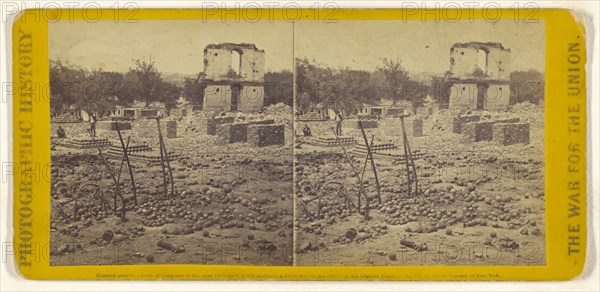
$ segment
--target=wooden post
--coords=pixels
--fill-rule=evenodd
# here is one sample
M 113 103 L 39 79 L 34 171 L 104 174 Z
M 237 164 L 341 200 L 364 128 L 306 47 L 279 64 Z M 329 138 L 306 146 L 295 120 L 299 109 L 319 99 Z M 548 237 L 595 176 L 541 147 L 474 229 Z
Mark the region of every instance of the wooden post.
M 400 115 L 402 131 L 403 133 L 403 145 L 405 160 L 406 169 L 407 177 L 407 191 L 409 196 L 411 195 L 412 183 L 411 177 L 411 173 L 409 159 L 409 155 L 407 147 L 407 140 L 404 121 L 404 116 Z
M 364 176 L 367 164 L 370 158 L 369 152 L 367 152 L 363 166 L 363 168 L 361 174 L 360 181 L 361 193 L 364 193 L 361 191 L 364 191 L 364 183 L 363 185 L 364 180 Z M 369 201 L 367 192 L 364 192 L 366 208 L 366 212 L 368 215 L 369 205 Z M 374 135 L 373 135 L 371 140 L 370 145 L 373 145 L 374 139 Z
M 115 123 L 115 124 L 119 139 L 121 143 L 121 145 L 123 149 L 124 155 L 127 165 L 128 168 L 131 181 L 134 200 L 134 201 L 136 207 L 138 203 L 137 196 L 137 189 L 136 187 L 132 169 L 128 155 L 128 153 L 130 137 L 128 137 L 127 146 L 124 143 L 118 124 L 118 122 Z
M 349 157 L 345 148 L 341 142 L 334 128 L 331 128 L 334 133 L 336 140 L 342 149 L 346 159 L 350 165 L 356 176 L 359 181 L 358 203 L 358 210 L 360 213 L 361 205 L 361 199 L 362 187 L 362 183 L 360 179 L 360 176 L 352 161 Z
M 156 117 L 157 121 L 159 140 L 161 151 L 161 161 L 163 169 L 164 189 L 166 195 L 167 189 L 166 184 L 166 180 L 165 166 L 164 164 L 166 159 L 166 167 L 168 171 L 170 182 L 171 189 L 170 196 L 171 197 L 175 196 L 174 195 L 174 179 L 172 174 L 172 170 L 170 164 L 170 158 L 166 148 L 160 127 L 160 117 Z
M 87 131 L 91 135 L 92 142 L 96 147 L 99 153 L 101 160 L 108 170 L 115 185 L 114 206 L 113 210 L 116 216 L 117 210 L 117 198 L 118 196 L 122 198 L 123 200 L 123 196 L 120 193 L 120 186 L 110 165 L 104 156 L 100 146 L 97 145 L 94 135 L 93 135 L 91 130 Z M 125 219 L 125 210 L 123 207 L 123 212 L 121 216 L 121 220 L 124 221 Z
M 164 155 L 166 159 L 167 168 L 170 180 L 171 191 L 170 196 L 173 197 L 174 195 L 174 178 L 172 173 L 172 169 L 170 165 L 170 157 L 167 150 L 162 134 L 160 136 L 163 152 L 164 150 Z
M 163 147 L 161 134 L 160 127 L 160 117 L 156 117 L 158 131 L 159 139 L 160 156 L 161 160 L 161 166 L 163 177 L 163 193 L 166 198 L 167 196 L 167 180 L 166 176 L 165 165 Z
M 367 154 L 370 159 L 373 170 L 376 183 L 377 192 L 378 196 L 378 201 L 380 205 L 382 201 L 381 199 L 380 186 L 377 170 L 374 161 L 370 145 L 369 144 L 361 120 L 358 121 L 367 149 L 368 153 Z

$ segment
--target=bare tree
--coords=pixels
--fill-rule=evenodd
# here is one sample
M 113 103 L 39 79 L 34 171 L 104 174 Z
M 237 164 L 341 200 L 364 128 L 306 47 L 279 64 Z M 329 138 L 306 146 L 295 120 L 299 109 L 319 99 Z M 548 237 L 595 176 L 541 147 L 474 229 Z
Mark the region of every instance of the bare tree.
M 158 86 L 162 83 L 162 78 L 156 67 L 154 62 L 150 58 L 150 61 L 136 59 L 133 60 L 135 67 L 131 69 L 137 78 L 139 83 L 139 89 L 140 97 L 144 99 L 146 103 L 146 107 L 148 107 L 151 100 L 156 100 L 159 98 L 155 95 L 159 94 Z
M 397 58 L 395 60 L 383 58 L 383 65 L 380 69 L 382 70 L 385 75 L 388 89 L 391 95 L 394 106 L 401 96 L 400 92 L 404 83 L 408 81 L 408 73 L 402 65 L 400 60 Z

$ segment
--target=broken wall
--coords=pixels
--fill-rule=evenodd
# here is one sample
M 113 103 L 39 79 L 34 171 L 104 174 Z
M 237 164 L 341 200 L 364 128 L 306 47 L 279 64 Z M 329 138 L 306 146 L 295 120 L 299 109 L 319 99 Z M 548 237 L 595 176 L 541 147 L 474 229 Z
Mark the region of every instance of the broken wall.
M 502 47 L 499 43 L 480 43 L 474 42 L 472 43 L 455 44 L 451 49 L 451 62 L 450 71 L 452 74 L 452 78 L 461 79 L 482 78 L 493 80 L 498 80 L 509 81 L 511 68 L 511 51 Z M 474 74 L 480 66 L 479 54 L 479 50 L 487 52 L 487 65 L 484 71 L 485 77 Z
M 231 107 L 231 101 L 232 93 L 230 85 L 225 85 L 211 84 L 205 86 L 204 93 L 203 110 L 224 111 L 230 111 Z
M 233 69 L 238 72 L 240 79 L 235 80 L 258 82 L 264 82 L 264 72 L 265 54 L 263 50 L 260 50 L 251 44 L 218 44 L 207 46 L 204 52 L 204 71 L 207 80 L 232 80 L 228 76 L 228 72 Z M 231 68 L 238 64 L 232 64 L 232 55 L 240 54 L 240 68 Z
M 450 89 L 449 104 L 449 108 L 465 110 L 476 110 L 478 107 L 477 97 L 478 99 L 478 83 L 462 83 L 458 82 L 453 84 Z M 492 84 L 488 83 L 488 88 L 483 93 L 483 109 L 494 111 L 504 110 L 508 108 L 510 103 L 510 84 Z
M 508 108 L 510 103 L 510 86 L 507 84 L 490 84 L 486 93 L 484 100 L 484 109 L 493 111 L 497 111 L 504 110 Z
M 476 83 L 456 83 L 451 86 L 450 90 L 449 103 L 449 108 L 455 109 L 468 110 L 473 110 L 477 109 L 477 94 L 478 92 Z
M 260 85 L 242 85 L 240 93 L 240 97 L 239 101 L 238 110 L 245 112 L 258 112 L 263 109 L 264 101 L 264 86 Z
M 207 84 L 205 88 L 203 108 L 204 110 L 221 111 L 231 111 L 232 101 L 232 85 L 228 84 Z M 241 86 L 239 94 L 237 110 L 244 112 L 258 112 L 263 109 L 264 99 L 264 86 L 260 85 L 239 85 Z

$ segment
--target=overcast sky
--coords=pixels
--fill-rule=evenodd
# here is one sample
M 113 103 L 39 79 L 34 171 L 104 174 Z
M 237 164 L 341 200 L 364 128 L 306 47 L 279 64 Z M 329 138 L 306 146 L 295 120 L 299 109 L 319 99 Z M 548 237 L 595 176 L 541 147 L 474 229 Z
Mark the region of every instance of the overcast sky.
M 265 65 L 267 71 L 293 70 L 292 24 L 285 21 L 252 23 L 246 22 L 231 22 L 223 23 L 219 20 L 203 22 L 202 20 L 166 20 L 162 21 L 142 21 L 135 23 L 104 21 L 93 23 L 82 21 L 72 22 L 66 21 L 49 24 L 49 54 L 51 59 L 60 59 L 87 69 L 100 68 L 109 71 L 126 72 L 132 65 L 132 59 L 152 58 L 161 72 L 193 74 L 203 71 L 203 50 L 208 44 L 229 42 L 234 43 L 253 43 L 260 49 L 265 49 Z
M 295 27 L 295 38 L 296 56 L 319 62 L 335 68 L 348 67 L 355 69 L 373 70 L 380 66 L 382 57 L 394 58 L 398 57 L 409 72 L 427 72 L 442 73 L 449 69 L 450 48 L 454 43 L 475 41 L 484 42 L 499 42 L 512 51 L 512 70 L 527 70 L 532 68 L 544 73 L 545 61 L 545 25 L 542 19 L 539 23 L 516 23 L 511 19 L 505 19 L 494 24 L 484 21 L 469 22 L 461 21 L 454 23 L 445 22 L 397 21 L 341 21 L 337 23 L 298 22 Z
M 95 68 L 123 72 L 128 70 L 134 58 L 152 58 L 162 72 L 192 74 L 203 71 L 203 49 L 207 44 L 228 42 L 239 43 L 254 43 L 259 48 L 265 50 L 267 71 L 293 70 L 294 44 L 293 37 L 295 33 L 295 57 L 307 58 L 336 68 L 347 67 L 372 71 L 380 66 L 382 57 L 399 58 L 410 72 L 423 72 L 442 73 L 449 69 L 449 48 L 456 42 L 487 41 L 500 42 L 512 51 L 512 70 L 526 70 L 532 68 L 544 73 L 545 59 L 545 26 L 542 19 L 538 24 L 515 22 L 510 18 L 493 24 L 485 21 L 460 21 L 456 23 L 443 22 L 399 21 L 341 21 L 337 23 L 317 23 L 310 21 L 296 23 L 293 35 L 292 24 L 285 21 L 248 23 L 243 21 L 239 23 L 231 22 L 192 20 L 142 21 L 135 23 L 115 23 L 109 20 L 93 23 L 81 21 L 73 22 L 64 21 L 49 24 L 49 53 L 51 59 L 60 59 L 87 69 Z

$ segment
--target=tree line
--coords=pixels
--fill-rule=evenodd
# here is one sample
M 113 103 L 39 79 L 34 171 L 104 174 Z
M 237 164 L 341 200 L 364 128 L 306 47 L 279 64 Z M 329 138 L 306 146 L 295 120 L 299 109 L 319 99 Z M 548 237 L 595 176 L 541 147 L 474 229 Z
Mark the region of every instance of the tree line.
M 306 59 L 296 59 L 297 89 L 296 104 L 300 111 L 309 111 L 313 107 L 320 103 L 337 110 L 351 111 L 364 103 L 374 103 L 384 99 L 391 100 L 394 105 L 407 100 L 414 106 L 422 105 L 429 89 L 426 83 L 411 79 L 407 71 L 399 59 L 391 59 L 385 58 L 381 59 L 381 65 L 374 71 L 357 70 L 348 68 L 335 69 Z
M 169 110 L 176 107 L 178 98 L 182 97 L 195 105 L 202 105 L 204 93 L 203 81 L 205 76 L 202 71 L 191 78 L 185 78 L 181 86 L 167 80 L 152 60 L 134 59 L 129 70 L 125 73 L 110 71 L 105 71 L 101 69 L 87 70 L 69 63 L 65 63 L 60 60 L 50 60 L 50 88 L 51 110 L 53 116 L 57 115 L 73 106 L 77 109 L 84 110 L 90 113 L 108 114 L 114 109 L 116 104 L 127 104 L 137 101 L 144 102 L 147 107 L 154 102 L 160 102 Z M 293 75 L 291 71 L 283 70 L 279 72 L 265 72 L 265 106 L 282 102 L 291 106 L 293 98 Z
M 105 71 L 101 69 L 87 70 L 72 64 L 64 63 L 60 60 L 50 60 L 50 93 L 52 114 L 55 115 L 73 106 L 78 109 L 84 110 L 89 113 L 96 112 L 102 115 L 111 112 L 117 103 L 127 104 L 136 101 L 145 102 L 146 106 L 153 102 L 162 102 L 168 110 L 175 108 L 177 100 L 181 94 L 181 88 L 175 84 L 164 79 L 162 74 L 157 68 L 154 61 L 148 60 L 134 59 L 132 63 L 132 67 L 125 73 L 110 71 Z
M 364 103 L 375 103 L 383 99 L 390 100 L 395 105 L 403 101 L 409 102 L 414 107 L 422 106 L 428 96 L 443 106 L 448 106 L 451 85 L 446 76 L 438 76 L 434 75 L 420 79 L 412 77 L 403 66 L 401 60 L 383 58 L 379 67 L 375 71 L 356 70 L 348 68 L 335 69 L 306 59 L 296 59 L 296 82 L 297 86 L 296 105 L 300 111 L 305 112 L 312 110 L 319 103 L 336 110 L 351 112 Z M 515 71 L 510 74 L 510 104 L 518 103 L 526 101 L 537 104 L 544 101 L 544 74 L 532 69 L 525 71 Z

